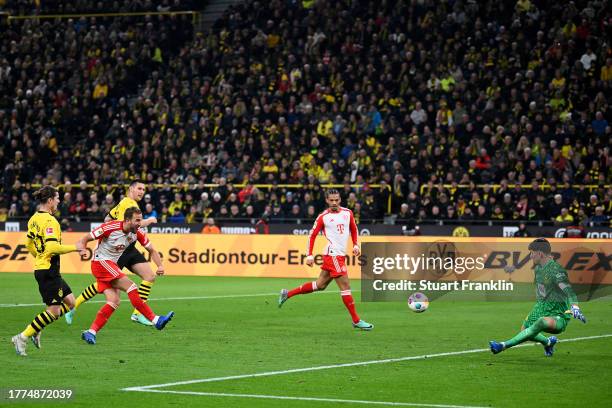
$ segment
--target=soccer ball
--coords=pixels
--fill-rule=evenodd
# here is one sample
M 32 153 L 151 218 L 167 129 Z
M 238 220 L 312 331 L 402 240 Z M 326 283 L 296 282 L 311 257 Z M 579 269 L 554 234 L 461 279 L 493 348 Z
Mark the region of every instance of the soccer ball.
M 411 310 L 415 312 L 419 313 L 423 312 L 428 309 L 429 303 L 428 299 L 426 295 L 420 292 L 416 292 L 409 296 L 408 301 L 408 305 Z

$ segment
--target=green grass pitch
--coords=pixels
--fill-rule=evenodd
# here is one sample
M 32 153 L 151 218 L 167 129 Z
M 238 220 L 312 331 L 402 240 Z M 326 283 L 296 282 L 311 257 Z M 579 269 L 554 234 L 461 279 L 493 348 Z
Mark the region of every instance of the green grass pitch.
M 280 311 L 277 306 L 277 290 L 298 286 L 304 279 L 161 277 L 153 288 L 150 304 L 156 313 L 176 312 L 175 318 L 162 333 L 130 322 L 131 305 L 125 296 L 119 309 L 98 336 L 98 345 L 89 346 L 80 339 L 80 332 L 88 327 L 102 303 L 87 303 L 78 310 L 73 326 L 67 326 L 62 318 L 43 331 L 41 351 L 28 344 L 28 357 L 17 357 L 9 338 L 23 329 L 43 306 L 14 306 L 41 302 L 32 274 L 1 273 L 0 278 L 0 327 L 2 376 L 0 382 L 5 397 L 7 388 L 73 388 L 75 397 L 66 402 L 45 402 L 43 406 L 72 407 L 160 407 L 164 406 L 287 407 L 364 407 L 376 402 L 400 403 L 405 406 L 450 406 L 539 407 L 608 406 L 612 398 L 612 336 L 568 342 L 563 339 L 612 334 L 612 302 L 601 300 L 582 304 L 588 324 L 572 321 L 557 347 L 555 357 L 545 359 L 541 345 L 513 349 L 496 356 L 484 351 L 422 358 L 417 356 L 488 348 L 489 339 L 504 340 L 514 335 L 530 308 L 531 302 L 501 303 L 433 301 L 427 313 L 410 313 L 405 303 L 361 303 L 356 291 L 357 311 L 376 326 L 372 332 L 356 332 L 334 286 L 324 293 L 294 297 Z M 401 361 L 205 382 L 196 382 L 156 388 L 151 392 L 121 391 L 125 388 L 368 361 L 406 357 L 419 357 Z M 77 295 L 92 280 L 88 275 L 64 275 Z M 0 405 L 41 407 L 41 402 L 25 404 L 0 400 Z M 358 400 L 363 402 L 341 402 L 337 400 Z M 359 282 L 353 282 L 353 289 L 359 289 Z M 258 398 L 254 396 L 273 396 L 278 398 Z

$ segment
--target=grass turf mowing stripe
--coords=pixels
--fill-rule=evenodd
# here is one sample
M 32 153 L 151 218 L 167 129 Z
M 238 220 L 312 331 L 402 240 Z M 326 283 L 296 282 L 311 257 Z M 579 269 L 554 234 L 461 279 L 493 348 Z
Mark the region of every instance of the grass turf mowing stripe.
M 485 407 L 458 405 L 434 404 L 403 402 L 376 401 L 362 400 L 339 399 L 308 397 L 298 397 L 271 395 L 251 394 L 218 393 L 212 392 L 181 391 L 162 390 L 146 389 L 141 392 L 165 393 L 185 395 L 190 395 L 216 397 L 229 397 L 244 398 L 267 399 L 304 401 L 319 402 L 340 403 L 361 404 L 372 405 L 395 406 L 421 407 L 434 408 L 487 408 Z
M 319 366 L 292 369 L 248 374 L 190 380 L 159 384 L 123 388 L 122 391 L 144 391 L 159 388 L 202 383 L 215 382 L 258 377 L 271 376 L 331 369 L 349 367 L 391 363 L 440 357 L 460 355 L 490 351 L 489 347 L 476 349 L 447 352 L 395 358 L 347 363 Z M 600 335 L 572 338 L 560 340 L 559 343 L 580 341 L 612 337 L 612 333 Z M 538 345 L 532 343 L 526 343 L 513 347 L 514 348 Z

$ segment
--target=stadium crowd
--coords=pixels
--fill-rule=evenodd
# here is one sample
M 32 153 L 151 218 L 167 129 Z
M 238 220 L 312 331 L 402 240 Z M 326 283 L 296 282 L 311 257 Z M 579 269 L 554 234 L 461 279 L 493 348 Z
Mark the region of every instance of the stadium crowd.
M 612 172 L 610 116 L 612 73 L 612 13 L 603 1 L 501 1 L 275 1 L 249 1 L 230 8 L 208 33 L 193 33 L 190 19 L 178 17 L 46 20 L 25 20 L 6 25 L 0 35 L 0 163 L 3 167 L 0 218 L 26 217 L 34 211 L 29 184 L 68 183 L 60 209 L 62 219 L 99 218 L 118 201 L 124 189 L 118 186 L 138 177 L 149 183 L 176 185 L 150 189 L 142 204 L 146 214 L 171 222 L 197 222 L 209 217 L 233 219 L 312 219 L 323 206 L 322 184 L 343 184 L 343 201 L 361 222 L 393 215 L 399 221 L 433 219 L 546 220 L 565 223 L 591 222 L 607 226 L 612 212 Z M 278 184 L 302 184 L 298 189 L 281 188 Z
M 196 10 L 206 3 L 205 1 L 183 0 L 163 0 L 159 1 L 145 0 L 115 0 L 111 1 L 93 0 L 74 0 L 70 1 L 62 0 L 0 0 L 0 12 L 5 12 L 14 15 L 52 15 L 83 14 L 90 13 L 95 14 L 122 13 L 151 12 L 185 11 Z

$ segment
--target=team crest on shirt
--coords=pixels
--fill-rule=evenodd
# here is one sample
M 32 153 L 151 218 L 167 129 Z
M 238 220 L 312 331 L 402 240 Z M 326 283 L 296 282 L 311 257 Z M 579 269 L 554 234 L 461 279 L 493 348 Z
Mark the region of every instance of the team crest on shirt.
M 61 287 L 58 291 L 58 296 L 61 298 L 63 298 L 63 290 Z
M 46 228 L 46 235 L 53 235 L 54 231 L 53 227 L 50 227 Z

